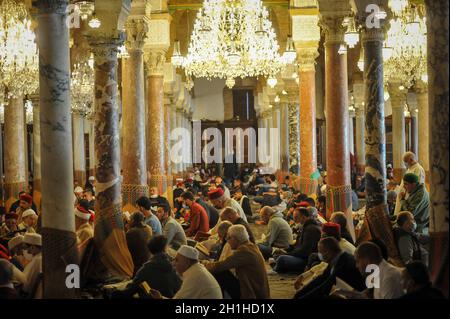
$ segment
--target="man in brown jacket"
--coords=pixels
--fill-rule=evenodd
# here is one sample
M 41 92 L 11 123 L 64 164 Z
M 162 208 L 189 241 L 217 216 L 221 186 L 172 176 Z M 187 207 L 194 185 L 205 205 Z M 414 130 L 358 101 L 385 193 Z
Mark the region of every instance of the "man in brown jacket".
M 233 225 L 228 229 L 227 241 L 233 250 L 233 254 L 224 260 L 206 264 L 206 268 L 214 275 L 234 268 L 237 276 L 240 288 L 240 299 L 266 299 L 270 298 L 270 290 L 264 260 L 257 246 L 249 241 L 249 235 L 246 229 L 243 225 Z

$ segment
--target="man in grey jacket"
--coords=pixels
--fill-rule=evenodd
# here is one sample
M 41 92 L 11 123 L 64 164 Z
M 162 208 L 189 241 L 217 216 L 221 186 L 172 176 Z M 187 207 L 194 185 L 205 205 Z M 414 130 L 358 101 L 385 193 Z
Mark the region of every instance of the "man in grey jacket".
M 261 209 L 261 218 L 268 227 L 267 233 L 263 235 L 263 239 L 257 242 L 260 250 L 262 254 L 265 259 L 269 259 L 272 255 L 272 247 L 287 249 L 293 241 L 293 234 L 291 229 L 287 221 L 283 217 L 283 213 L 277 212 L 272 208 L 268 206 L 266 206 Z

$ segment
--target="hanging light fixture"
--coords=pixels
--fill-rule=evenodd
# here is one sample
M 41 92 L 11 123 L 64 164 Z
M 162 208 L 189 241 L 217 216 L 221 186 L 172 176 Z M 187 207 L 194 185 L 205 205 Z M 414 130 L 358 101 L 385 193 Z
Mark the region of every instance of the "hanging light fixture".
M 269 77 L 267 80 L 267 84 L 272 88 L 274 88 L 277 84 L 278 83 L 277 79 L 273 77 Z
M 198 78 L 219 78 L 226 79 L 229 85 L 234 82 L 230 79 L 263 76 L 272 76 L 280 72 L 281 68 L 286 65 L 286 57 L 292 58 L 295 49 L 291 44 L 286 55 L 280 56 L 276 35 L 271 24 L 268 11 L 263 5 L 261 0 L 205 0 L 202 9 L 198 12 L 187 54 L 184 58 L 174 50 L 175 58 L 175 64 L 184 68 L 187 75 Z
M 360 71 L 364 72 L 365 63 L 364 60 L 364 52 L 362 46 L 360 52 L 360 57 L 357 63 L 357 65 Z
M 77 9 L 80 13 L 81 14 L 81 18 L 83 21 L 87 20 L 89 16 L 93 14 L 95 6 L 93 1 L 77 1 L 75 4 L 75 5 Z
M 338 54 L 342 55 L 347 53 L 347 46 L 345 44 L 341 44 L 338 50 Z
M 359 32 L 357 31 L 355 21 L 353 17 L 348 17 L 344 23 L 343 23 L 347 28 L 347 30 L 344 35 L 344 40 L 348 46 L 350 48 L 354 48 L 357 43 L 359 42 Z
M 180 41 L 176 40 L 175 40 L 174 44 L 174 48 L 171 60 L 172 65 L 176 67 L 178 67 L 182 66 L 183 62 L 183 57 L 181 54 L 180 45 Z
M 276 95 L 274 99 L 274 101 L 276 104 L 280 103 L 281 99 L 280 99 L 279 95 Z
M 94 94 L 94 71 L 90 64 L 88 59 L 88 61 L 78 63 L 75 65 L 71 74 L 71 91 L 70 89 L 71 96 L 72 112 L 86 116 L 90 111 L 91 113 L 93 108 Z
M 294 63 L 297 57 L 297 53 L 296 51 L 294 42 L 291 35 L 287 36 L 286 49 L 283 55 L 283 59 L 285 60 L 286 64 L 289 64 Z
M 39 84 L 38 50 L 35 41 L 35 35 L 31 27 L 31 20 L 24 3 L 13 0 L 3 0 L 0 5 L 0 90 L 6 90 L 7 94 L 6 99 L 16 96 L 35 93 Z
M 101 26 L 101 22 L 100 21 L 96 16 L 94 12 L 93 15 L 91 19 L 88 23 L 89 27 L 94 28 L 92 29 L 96 29 L 100 27 Z
M 120 58 L 125 59 L 130 57 L 130 56 L 127 50 L 125 45 L 121 45 L 123 46 L 118 47 L 118 53 L 117 57 Z

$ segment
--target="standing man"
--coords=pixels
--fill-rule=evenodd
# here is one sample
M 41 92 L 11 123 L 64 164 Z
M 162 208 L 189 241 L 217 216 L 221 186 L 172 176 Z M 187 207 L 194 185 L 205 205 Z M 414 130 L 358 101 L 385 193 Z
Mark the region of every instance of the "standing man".
M 411 173 L 407 173 L 403 178 L 403 183 L 404 191 L 400 192 L 399 196 L 400 200 L 400 207 L 401 211 L 408 211 L 412 213 L 417 224 L 417 233 L 428 233 L 429 219 L 429 214 L 430 202 L 429 195 L 426 189 L 424 184 L 419 182 L 419 178 L 415 174 Z
M 407 169 L 405 173 L 405 175 L 409 173 L 416 175 L 418 178 L 418 182 L 421 184 L 425 184 L 425 172 L 422 166 L 417 162 L 417 158 L 415 154 L 411 152 L 406 152 L 403 157 L 403 160 L 405 165 Z M 400 197 L 403 190 L 404 192 L 404 184 L 403 179 L 399 187 L 399 190 L 395 207 L 395 215 L 399 215 L 397 214 L 402 210 L 400 206 L 400 202 L 401 198 Z

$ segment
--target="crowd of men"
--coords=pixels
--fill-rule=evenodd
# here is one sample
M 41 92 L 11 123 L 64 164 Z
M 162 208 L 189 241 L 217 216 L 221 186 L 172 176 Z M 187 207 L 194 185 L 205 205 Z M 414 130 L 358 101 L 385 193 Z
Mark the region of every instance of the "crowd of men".
M 337 211 L 327 215 L 326 206 L 326 173 L 322 170 L 317 191 L 313 194 L 302 194 L 296 187 L 294 177 L 286 176 L 280 181 L 274 174 L 264 174 L 257 168 L 251 170 L 247 168 L 232 178 L 226 180 L 202 168 L 194 168 L 187 179 L 176 179 L 171 202 L 159 193 L 157 187 L 150 187 L 148 196 L 141 197 L 135 202 L 136 212 L 123 214 L 128 249 L 133 259 L 134 271 L 133 278 L 109 294 L 109 298 L 128 298 L 223 299 L 266 299 L 271 297 L 269 279 L 273 275 L 291 273 L 298 275 L 294 283 L 296 292 L 293 298 L 365 298 L 382 299 L 405 298 L 443 298 L 442 293 L 431 285 L 428 267 L 428 248 L 429 198 L 425 183 L 425 174 L 414 154 L 407 152 L 403 158 L 407 169 L 400 185 L 396 185 L 388 166 L 388 187 L 389 217 L 401 261 L 393 261 L 382 238 L 374 238 L 370 241 L 362 241 L 351 231 L 359 224 L 358 215 L 365 210 L 359 207 L 358 197 L 365 197 L 364 178 L 354 177 L 355 214 L 354 225 L 349 225 L 346 213 Z M 42 296 L 42 274 L 41 239 L 38 215 L 30 195 L 23 193 L 20 198 L 0 220 L 0 298 L 38 298 Z M 115 283 L 96 257 L 93 243 L 95 216 L 95 179 L 90 178 L 88 187 L 74 189 L 74 214 L 78 248 L 88 275 L 83 281 L 85 290 L 97 284 Z M 380 274 L 369 284 L 366 279 L 373 271 L 375 266 Z M 254 229 L 262 226 L 266 230 L 260 238 L 255 238 Z

